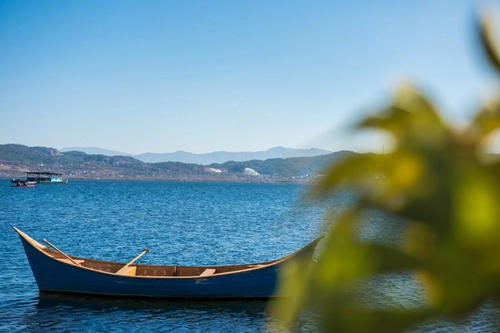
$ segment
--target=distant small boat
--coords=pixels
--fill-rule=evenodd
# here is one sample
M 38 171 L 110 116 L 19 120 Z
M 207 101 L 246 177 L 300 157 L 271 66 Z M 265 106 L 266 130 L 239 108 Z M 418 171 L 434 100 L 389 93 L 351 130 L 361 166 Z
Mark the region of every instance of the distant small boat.
M 20 237 L 40 291 L 120 296 L 160 298 L 176 298 L 199 299 L 215 298 L 219 299 L 240 298 L 266 298 L 285 295 L 275 295 L 278 279 L 278 273 L 283 264 L 293 258 L 299 256 L 311 257 L 319 238 L 297 252 L 283 258 L 267 262 L 248 264 L 220 266 L 170 266 L 136 265 L 132 264 L 150 250 L 146 249 L 140 254 L 127 264 L 69 256 L 44 239 L 51 249 L 39 243 L 17 228 L 13 227 Z
M 63 177 L 64 176 L 60 173 L 48 172 L 26 172 L 26 181 L 31 182 L 33 182 L 43 184 L 67 184 L 67 179 Z
M 68 181 L 67 178 L 63 178 L 63 176 L 61 173 L 47 172 L 26 172 L 26 179 L 22 179 L 16 178 L 11 179 L 12 187 L 34 187 L 35 184 L 67 184 Z M 34 186 L 28 186 L 32 184 Z
M 35 187 L 35 183 L 34 182 L 30 182 L 18 180 L 16 182 L 12 181 L 12 183 L 11 187 L 20 187 L 33 188 Z

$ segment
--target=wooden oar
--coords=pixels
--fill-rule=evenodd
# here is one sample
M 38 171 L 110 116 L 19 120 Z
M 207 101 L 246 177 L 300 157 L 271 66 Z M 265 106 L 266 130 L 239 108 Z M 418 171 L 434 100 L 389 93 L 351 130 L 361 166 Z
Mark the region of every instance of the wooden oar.
M 150 250 L 146 248 L 137 256 L 129 262 L 119 269 L 116 273 L 118 273 L 123 272 L 123 271 L 137 260 L 150 251 Z
M 47 244 L 51 247 L 56 251 L 68 259 L 73 263 L 80 266 L 80 264 L 74 260 L 69 256 L 55 246 L 45 239 L 43 239 L 43 242 Z

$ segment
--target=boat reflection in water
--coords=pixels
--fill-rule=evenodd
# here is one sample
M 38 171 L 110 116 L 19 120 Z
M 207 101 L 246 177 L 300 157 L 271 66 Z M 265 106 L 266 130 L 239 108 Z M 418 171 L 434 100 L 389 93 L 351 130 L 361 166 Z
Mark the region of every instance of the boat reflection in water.
M 81 323 L 85 323 L 85 330 L 92 331 L 152 331 L 178 330 L 185 331 L 215 330 L 220 331 L 234 331 L 236 326 L 241 331 L 263 331 L 271 324 L 275 325 L 277 321 L 269 315 L 266 310 L 269 303 L 265 300 L 197 300 L 137 298 L 40 292 L 37 304 L 26 322 L 30 329 L 51 330 L 67 329 L 72 327 L 76 330 L 82 330 Z

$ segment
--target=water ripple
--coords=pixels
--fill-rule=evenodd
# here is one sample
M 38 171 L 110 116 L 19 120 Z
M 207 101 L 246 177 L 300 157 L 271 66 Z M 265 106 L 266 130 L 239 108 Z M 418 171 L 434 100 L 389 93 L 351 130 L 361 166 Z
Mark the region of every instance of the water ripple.
M 49 331 L 104 331 L 108 332 L 137 331 L 223 331 L 256 332 L 265 331 L 274 320 L 266 314 L 267 303 L 263 301 L 162 301 L 51 294 L 39 293 L 18 237 L 10 228 L 13 224 L 38 240 L 46 238 L 65 251 L 74 255 L 114 261 L 128 261 L 146 247 L 152 250 L 140 263 L 153 264 L 200 265 L 245 263 L 271 260 L 293 252 L 311 240 L 318 229 L 321 213 L 319 207 L 292 209 L 305 187 L 291 184 L 243 184 L 112 181 L 72 181 L 66 186 L 51 185 L 39 186 L 33 189 L 10 188 L 7 180 L 0 180 L 0 247 L 2 251 L 0 290 L 0 332 Z M 488 304 L 462 323 L 439 321 L 422 326 L 417 332 L 500 332 L 500 311 L 498 305 Z M 409 276 L 394 276 L 374 282 L 373 295 L 386 303 L 402 307 L 420 303 L 418 284 Z M 365 236 L 386 241 L 387 234 L 377 222 L 385 217 L 374 216 Z M 300 320 L 298 331 L 315 331 L 315 324 L 309 318 Z M 350 197 L 336 198 L 334 204 L 340 208 L 348 202 Z M 391 228 L 396 238 L 400 229 Z

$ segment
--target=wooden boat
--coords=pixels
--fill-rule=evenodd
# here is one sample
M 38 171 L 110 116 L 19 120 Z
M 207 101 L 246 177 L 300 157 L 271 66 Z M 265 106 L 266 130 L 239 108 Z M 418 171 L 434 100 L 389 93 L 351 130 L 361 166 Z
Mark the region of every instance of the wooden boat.
M 136 265 L 132 263 L 146 252 L 146 250 L 127 264 L 90 259 L 67 255 L 45 240 L 53 249 L 47 247 L 39 243 L 17 228 L 13 227 L 20 237 L 40 291 L 49 292 L 61 292 L 104 295 L 161 298 L 189 298 L 200 299 L 221 298 L 225 299 L 234 298 L 265 298 L 284 295 L 275 295 L 279 270 L 286 261 L 298 256 L 312 256 L 315 246 L 319 239 L 312 242 L 300 250 L 283 258 L 267 262 L 250 264 L 219 266 L 170 266 Z

